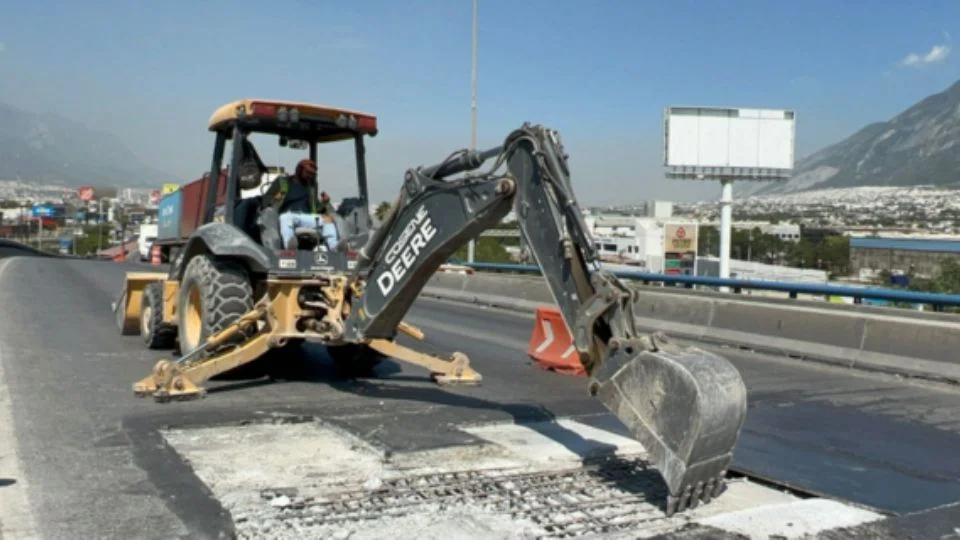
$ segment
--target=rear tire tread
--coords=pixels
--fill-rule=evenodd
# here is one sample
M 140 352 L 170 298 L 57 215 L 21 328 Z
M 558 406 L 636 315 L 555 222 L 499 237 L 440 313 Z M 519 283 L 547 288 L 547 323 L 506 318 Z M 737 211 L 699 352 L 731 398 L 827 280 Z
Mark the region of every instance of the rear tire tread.
M 200 285 L 201 299 L 203 310 L 203 330 L 201 334 L 201 342 L 208 337 L 217 333 L 238 320 L 241 316 L 253 309 L 253 292 L 246 269 L 243 265 L 233 261 L 214 258 L 203 253 L 191 259 L 184 273 L 184 281 L 195 276 Z M 218 348 L 217 352 L 227 350 L 237 343 L 228 343 Z
M 163 322 L 163 285 L 160 283 L 152 283 L 144 289 L 142 305 L 151 307 L 151 319 L 149 323 L 150 331 L 148 335 L 143 336 L 148 348 L 156 350 L 161 349 L 170 349 L 174 347 L 176 338 L 176 333 L 173 327 L 168 325 Z

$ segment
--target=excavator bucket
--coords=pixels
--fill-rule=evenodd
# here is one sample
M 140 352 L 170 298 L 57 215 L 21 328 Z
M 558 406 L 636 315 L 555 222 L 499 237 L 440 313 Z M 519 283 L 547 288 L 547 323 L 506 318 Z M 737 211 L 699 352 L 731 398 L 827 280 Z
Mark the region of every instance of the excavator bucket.
M 657 346 L 653 351 L 638 340 L 626 340 L 610 354 L 593 375 L 591 391 L 632 433 L 648 452 L 652 463 L 661 474 L 669 490 L 666 511 L 668 515 L 708 502 L 723 491 L 724 480 L 747 411 L 747 390 L 736 368 L 724 358 L 700 349 L 676 346 L 658 334 L 654 340 Z

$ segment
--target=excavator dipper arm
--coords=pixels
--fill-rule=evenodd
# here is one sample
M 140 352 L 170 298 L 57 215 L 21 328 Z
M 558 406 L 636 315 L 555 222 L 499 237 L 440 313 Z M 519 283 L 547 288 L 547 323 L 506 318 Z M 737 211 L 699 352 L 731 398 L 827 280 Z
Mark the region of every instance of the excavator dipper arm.
M 352 302 L 353 308 L 346 322 L 345 339 L 352 341 L 394 337 L 398 325 L 434 272 L 466 241 L 500 222 L 511 209 L 515 210 L 523 238 L 532 253 L 574 339 L 574 343 L 589 378 L 588 390 L 608 408 L 645 448 L 668 488 L 667 514 L 692 507 L 719 494 L 746 414 L 746 390 L 738 371 L 724 358 L 696 348 L 677 346 L 660 333 L 646 334 L 637 330 L 633 309 L 636 294 L 616 277 L 603 270 L 572 189 L 567 160 L 558 133 L 544 127 L 525 124 L 507 137 L 503 145 L 483 152 L 461 151 L 436 166 L 408 170 L 402 190 L 389 216 L 361 250 L 356 279 L 366 287 Z M 478 169 L 486 160 L 497 158 L 489 172 L 448 180 L 452 175 Z M 506 173 L 495 172 L 506 164 Z

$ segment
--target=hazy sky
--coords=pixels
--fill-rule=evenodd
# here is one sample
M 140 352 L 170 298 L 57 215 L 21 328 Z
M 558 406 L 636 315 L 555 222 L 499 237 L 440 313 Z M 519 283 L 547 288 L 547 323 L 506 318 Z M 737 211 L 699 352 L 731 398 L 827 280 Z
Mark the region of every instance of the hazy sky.
M 960 79 L 953 35 L 960 39 L 960 2 L 836 1 L 692 1 L 480 0 L 478 145 L 491 147 L 526 120 L 558 127 L 569 151 L 577 196 L 586 204 L 620 203 L 650 199 L 715 198 L 718 185 L 663 180 L 661 160 L 662 110 L 669 105 L 785 107 L 797 110 L 797 152 L 800 157 L 847 136 L 866 123 L 883 119 Z M 225 102 L 244 97 L 281 98 L 326 103 L 378 114 L 382 134 L 369 142 L 368 163 L 374 200 L 394 198 L 406 167 L 436 162 L 470 142 L 471 0 L 244 1 L 0 1 L 0 100 L 31 111 L 53 111 L 123 137 L 144 160 L 188 182 L 207 168 L 213 141 L 205 126 L 212 110 Z M 321 179 L 335 198 L 355 191 L 350 146 L 322 152 Z M 275 148 L 260 148 L 267 161 L 276 160 Z

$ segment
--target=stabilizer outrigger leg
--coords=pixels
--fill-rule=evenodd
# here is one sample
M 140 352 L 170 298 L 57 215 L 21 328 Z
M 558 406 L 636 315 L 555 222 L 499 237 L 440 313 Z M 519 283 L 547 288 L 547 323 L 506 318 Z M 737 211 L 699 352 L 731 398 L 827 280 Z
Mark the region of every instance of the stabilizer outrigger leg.
M 139 397 L 153 396 L 157 402 L 181 401 L 202 398 L 205 394 L 204 383 L 214 376 L 232 370 L 259 358 L 275 347 L 282 347 L 290 335 L 272 330 L 277 327 L 271 315 L 268 299 L 264 299 L 235 322 L 177 360 L 160 360 L 154 367 L 151 374 L 133 385 L 134 394 Z M 472 368 L 466 355 L 457 352 L 448 360 L 424 354 L 407 348 L 385 339 L 374 339 L 367 343 L 369 347 L 386 356 L 428 369 L 434 381 L 442 385 L 478 385 L 483 377 Z M 420 329 L 401 321 L 398 331 L 421 341 L 425 337 Z M 223 345 L 238 336 L 253 336 L 224 352 L 214 353 Z M 266 323 L 267 331 L 257 331 L 262 322 Z
M 463 353 L 455 352 L 450 360 L 445 360 L 407 348 L 388 340 L 374 339 L 369 342 L 370 347 L 387 356 L 428 369 L 431 373 L 432 380 L 442 385 L 455 385 L 472 386 L 479 385 L 483 377 L 471 367 L 468 357 Z
M 133 389 L 136 396 L 141 397 L 152 395 L 157 402 L 197 399 L 205 395 L 203 384 L 212 377 L 241 366 L 259 358 L 271 348 L 282 345 L 282 339 L 268 334 L 260 334 L 223 353 L 206 356 L 205 353 L 214 351 L 240 332 L 251 328 L 256 329 L 259 322 L 266 318 L 268 306 L 265 302 L 261 302 L 233 323 L 176 361 L 162 360 L 155 365 L 151 375 L 134 384 Z

